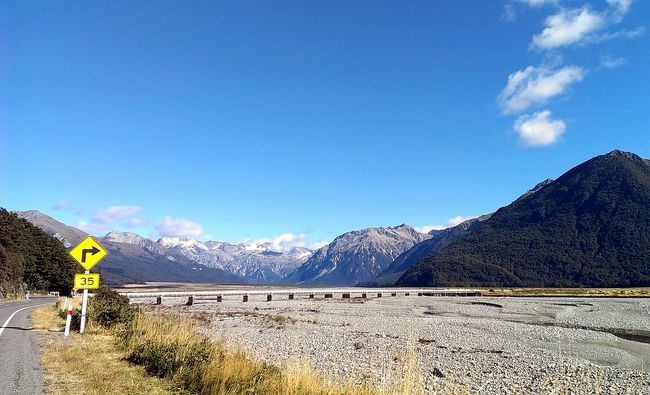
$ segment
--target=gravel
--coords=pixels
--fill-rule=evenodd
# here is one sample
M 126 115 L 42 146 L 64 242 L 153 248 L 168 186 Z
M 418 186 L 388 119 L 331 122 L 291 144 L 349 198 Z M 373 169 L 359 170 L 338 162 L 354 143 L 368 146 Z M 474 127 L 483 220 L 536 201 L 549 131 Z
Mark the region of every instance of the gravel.
M 209 313 L 211 324 L 202 330 L 213 338 L 245 351 L 255 358 L 283 366 L 309 365 L 323 376 L 341 384 L 366 382 L 389 391 L 404 383 L 405 378 L 422 393 L 454 392 L 491 393 L 650 394 L 650 344 L 624 339 L 611 333 L 633 333 L 646 342 L 650 339 L 650 299 L 434 297 L 405 296 L 362 299 L 305 299 L 264 301 L 260 295 L 243 304 L 238 297 L 218 303 L 196 299 L 194 306 L 180 306 L 185 300 L 168 298 L 160 308 L 190 313 L 204 311 Z

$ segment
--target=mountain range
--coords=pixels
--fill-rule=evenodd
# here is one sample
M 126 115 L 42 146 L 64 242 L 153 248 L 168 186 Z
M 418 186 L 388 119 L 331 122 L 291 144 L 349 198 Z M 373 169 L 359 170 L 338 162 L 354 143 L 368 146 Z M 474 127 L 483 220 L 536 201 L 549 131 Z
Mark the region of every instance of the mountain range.
M 156 282 L 191 282 L 214 283 L 247 283 L 246 279 L 223 270 L 207 267 L 180 256 L 168 254 L 166 249 L 155 242 L 131 233 L 120 234 L 119 232 L 111 232 L 105 237 L 97 239 L 108 252 L 106 258 L 94 269 L 102 274 L 102 280 L 104 284 L 113 286 L 127 283 Z M 67 248 L 75 245 L 86 237 L 87 233 L 75 228 L 64 224 L 36 210 L 17 212 L 19 217 L 24 218 L 50 235 L 56 237 Z
M 611 287 L 650 286 L 650 162 L 634 154 L 615 150 L 608 154 L 595 157 L 571 169 L 556 180 L 541 186 L 533 193 L 522 196 L 509 205 L 498 210 L 476 230 L 444 248 L 421 258 L 407 270 L 396 284 L 403 286 L 460 286 Z
M 167 237 L 154 241 L 129 232 L 111 232 L 98 239 L 109 250 L 109 256 L 98 266 L 110 286 L 131 282 L 154 281 L 323 285 L 474 286 L 650 286 L 650 162 L 632 153 L 614 151 L 591 159 L 573 168 L 555 180 L 545 180 L 509 204 L 493 213 L 470 219 L 456 226 L 423 234 L 408 225 L 370 228 L 344 233 L 325 246 L 315 251 L 300 247 L 277 251 L 268 243 L 235 243 Z M 68 248 L 78 243 L 87 233 L 33 210 L 17 213 L 60 241 Z
M 417 231 L 409 225 L 404 224 L 394 227 L 380 228 L 371 228 L 349 232 L 337 237 L 334 241 L 318 250 L 301 266 L 287 278 L 287 282 L 298 284 L 354 285 L 374 279 L 380 274 L 401 254 L 415 245 L 431 237 L 431 236 Z
M 401 253 L 430 236 L 416 231 L 410 226 L 404 224 L 396 227 L 371 228 L 349 232 L 338 237 L 331 243 L 315 252 L 305 247 L 294 247 L 284 251 L 274 251 L 270 243 L 233 243 L 217 241 L 200 241 L 186 238 L 164 237 L 155 241 L 130 232 L 110 232 L 97 240 L 110 252 L 97 268 L 103 273 L 107 285 L 153 281 L 222 283 L 303 284 L 353 285 L 376 278 Z M 88 235 L 83 231 L 64 224 L 36 210 L 30 210 L 16 213 L 61 241 L 66 248 L 71 248 Z
M 170 253 L 182 256 L 208 267 L 219 268 L 243 277 L 251 282 L 265 284 L 283 282 L 285 277 L 299 267 L 312 255 L 313 251 L 303 247 L 293 247 L 286 251 L 274 251 L 270 243 L 238 244 L 214 241 L 201 242 L 196 240 L 171 237 L 159 239 L 158 244 L 166 248 Z

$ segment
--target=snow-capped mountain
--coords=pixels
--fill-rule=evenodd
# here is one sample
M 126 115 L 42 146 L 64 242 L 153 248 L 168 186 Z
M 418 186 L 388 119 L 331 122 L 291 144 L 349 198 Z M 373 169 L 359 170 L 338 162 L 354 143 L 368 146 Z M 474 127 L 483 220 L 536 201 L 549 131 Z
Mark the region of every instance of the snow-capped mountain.
M 122 232 L 114 231 L 106 234 L 102 239 L 106 241 L 113 242 L 137 245 L 154 252 L 165 255 L 168 255 L 165 247 L 154 241 L 143 237 L 137 234 L 129 232 Z M 173 257 L 168 257 L 168 259 L 173 260 Z
M 405 224 L 394 227 L 388 227 L 370 228 L 346 233 L 338 237 L 331 243 L 318 250 L 300 267 L 287 278 L 289 283 L 311 284 L 353 285 L 373 279 L 385 270 L 396 257 L 416 244 L 430 238 L 430 235 L 417 232 L 414 228 Z
M 243 243 L 236 244 L 227 242 L 211 241 L 202 242 L 197 240 L 173 237 L 166 237 L 158 240 L 159 244 L 168 249 L 171 253 L 181 255 L 203 265 L 214 268 L 219 268 L 246 278 L 252 282 L 263 283 L 272 283 L 283 282 L 284 278 L 303 263 L 312 255 L 313 251 L 303 247 L 294 247 L 287 251 L 274 251 L 270 243 L 249 244 Z
M 246 283 L 245 279 L 218 268 L 208 268 L 182 256 L 174 256 L 164 247 L 154 241 L 142 237 L 134 233 L 122 232 L 112 232 L 101 238 L 96 238 L 107 251 L 109 255 L 92 270 L 101 272 L 103 284 L 114 286 L 127 283 L 137 283 L 145 281 L 162 281 L 208 283 Z M 85 238 L 88 234 L 83 231 L 60 222 L 36 210 L 16 212 L 21 217 L 26 219 L 46 232 L 60 240 L 65 247 L 69 248 L 75 245 Z

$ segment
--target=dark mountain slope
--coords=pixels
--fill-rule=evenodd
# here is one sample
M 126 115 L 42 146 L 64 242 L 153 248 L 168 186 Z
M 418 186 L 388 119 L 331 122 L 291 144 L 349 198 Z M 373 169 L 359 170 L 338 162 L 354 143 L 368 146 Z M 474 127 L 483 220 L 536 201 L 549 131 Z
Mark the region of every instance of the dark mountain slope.
M 438 230 L 433 230 L 428 233 L 431 237 L 415 245 L 408 250 L 398 256 L 385 270 L 382 274 L 368 283 L 360 284 L 366 286 L 392 286 L 404 273 L 409 268 L 416 262 L 424 257 L 437 251 L 443 248 L 465 236 L 466 234 L 479 228 L 483 222 L 489 218 L 492 214 L 488 214 L 483 216 L 467 220 L 458 225 L 444 229 Z
M 67 293 L 72 286 L 72 280 L 77 265 L 60 242 L 29 222 L 4 209 L 0 209 L 0 294 L 18 294 L 27 290 L 56 291 Z
M 479 217 L 470 219 L 452 227 L 440 230 L 434 230 L 429 233 L 432 237 L 416 245 L 395 259 L 386 270 L 384 274 L 406 271 L 410 266 L 421 258 L 433 252 L 441 249 L 447 246 L 466 235 L 468 233 L 476 230 L 493 214 L 488 214 Z
M 589 286 L 593 287 L 650 286 L 650 162 L 630 153 L 614 151 L 608 154 L 596 157 L 574 168 L 531 195 L 522 197 L 511 204 L 499 210 L 476 231 L 443 249 L 418 261 L 398 281 L 398 285 L 430 285 L 439 286 L 458 285 L 481 286 Z

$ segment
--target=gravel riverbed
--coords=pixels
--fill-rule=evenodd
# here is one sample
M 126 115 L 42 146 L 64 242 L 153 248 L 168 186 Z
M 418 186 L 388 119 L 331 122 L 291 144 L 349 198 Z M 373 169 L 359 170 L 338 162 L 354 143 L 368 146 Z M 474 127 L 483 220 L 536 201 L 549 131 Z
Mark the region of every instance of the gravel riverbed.
M 650 299 L 560 298 L 518 298 L 385 296 L 381 298 L 321 299 L 266 300 L 262 296 L 254 297 L 246 304 L 235 298 L 218 303 L 196 299 L 194 306 L 181 306 L 186 299 L 166 299 L 160 309 L 191 314 L 200 313 L 209 318 L 210 324 L 201 330 L 213 338 L 245 351 L 252 357 L 280 365 L 308 365 L 325 377 L 340 383 L 368 383 L 390 391 L 407 381 L 423 393 L 485 393 L 650 394 L 650 311 Z

